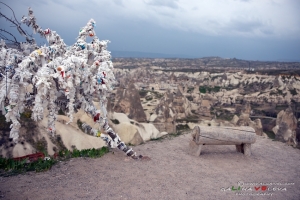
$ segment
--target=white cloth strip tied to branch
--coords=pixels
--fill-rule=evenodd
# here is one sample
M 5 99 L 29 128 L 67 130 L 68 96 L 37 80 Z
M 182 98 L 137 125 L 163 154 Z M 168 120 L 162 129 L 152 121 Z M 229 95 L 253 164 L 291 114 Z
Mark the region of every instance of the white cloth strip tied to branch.
M 110 53 L 107 49 L 108 40 L 100 41 L 97 37 L 94 29 L 96 22 L 91 18 L 86 25 L 79 30 L 79 35 L 75 44 L 69 47 L 65 44 L 59 35 L 54 31 L 48 28 L 44 30 L 38 25 L 35 17 L 31 8 L 29 9 L 27 17 L 23 16 L 21 22 L 32 28 L 33 32 L 38 34 L 46 39 L 49 45 L 38 47 L 33 39 L 26 38 L 27 42 L 20 45 L 22 52 L 16 50 L 8 49 L 2 40 L 0 44 L 0 64 L 6 68 L 1 68 L 0 97 L 0 106 L 4 107 L 4 96 L 9 99 L 9 104 L 3 109 L 7 121 L 12 121 L 10 136 L 16 143 L 19 136 L 19 113 L 24 111 L 24 105 L 32 105 L 26 101 L 32 101 L 34 96 L 31 118 L 36 121 L 43 119 L 45 107 L 49 111 L 48 118 L 48 131 L 53 137 L 55 134 L 55 124 L 58 107 L 67 109 L 67 115 L 69 118 L 69 123 L 73 121 L 73 114 L 78 110 L 73 107 L 81 106 L 81 109 L 88 113 L 106 134 L 100 133 L 100 130 L 94 129 L 85 125 L 83 127 L 88 133 L 101 138 L 112 148 L 118 148 L 134 158 L 138 158 L 133 150 L 129 148 L 122 142 L 120 138 L 109 126 L 107 120 L 107 97 L 116 82 L 113 72 L 113 66 Z M 100 110 L 96 109 L 92 99 L 96 97 L 100 100 Z M 65 97 L 66 101 L 57 100 L 59 94 Z M 26 92 L 28 86 L 32 86 L 33 90 L 30 94 Z M 87 37 L 93 38 L 90 43 L 86 42 Z

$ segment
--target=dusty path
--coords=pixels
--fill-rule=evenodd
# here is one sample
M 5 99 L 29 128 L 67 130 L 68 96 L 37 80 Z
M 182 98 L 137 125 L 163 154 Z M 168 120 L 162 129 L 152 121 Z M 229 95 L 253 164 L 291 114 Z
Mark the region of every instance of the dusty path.
M 99 159 L 79 158 L 55 165 L 50 171 L 42 173 L 32 173 L 10 177 L 0 177 L 0 198 L 13 200 L 22 199 L 127 199 L 133 200 L 148 199 L 223 199 L 291 199 L 296 200 L 300 199 L 300 150 L 285 145 L 285 144 L 261 137 L 257 137 L 257 141 L 253 146 L 253 155 L 247 158 L 242 154 L 235 152 L 235 146 L 205 146 L 200 157 L 194 157 L 187 154 L 188 142 L 191 137 L 190 133 L 176 138 L 159 141 L 154 141 L 135 147 L 136 151 L 151 157 L 152 161 L 135 161 L 125 157 L 123 153 L 116 150 L 114 154 L 110 153 Z M 276 182 L 285 183 L 294 183 L 294 185 L 268 185 L 269 189 L 280 187 L 287 191 L 256 191 L 253 185 L 245 185 L 251 182 L 255 183 L 259 182 L 270 183 Z M 244 182 L 243 188 L 250 188 L 254 191 L 239 191 L 249 195 L 239 196 L 233 191 L 222 191 L 222 188 L 238 188 L 238 181 Z M 262 196 L 256 194 L 270 194 Z M 249 196 L 253 193 L 257 196 Z

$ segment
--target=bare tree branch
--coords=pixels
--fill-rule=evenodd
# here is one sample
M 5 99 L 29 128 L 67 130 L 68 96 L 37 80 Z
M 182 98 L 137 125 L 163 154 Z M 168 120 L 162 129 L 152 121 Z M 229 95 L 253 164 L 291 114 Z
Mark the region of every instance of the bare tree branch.
M 15 26 L 21 35 L 25 37 L 27 42 L 31 43 L 34 42 L 33 36 L 27 33 L 27 31 L 24 31 L 21 26 L 21 23 L 19 23 L 15 16 L 14 12 L 9 6 L 2 2 L 0 2 L 2 4 L 8 7 L 12 12 L 14 16 L 15 20 L 9 18 L 1 12 L 0 13 L 0 17 L 4 17 L 4 18 Z
M 3 29 L 0 29 L 0 31 L 4 32 L 10 35 L 14 38 L 15 41 L 13 42 L 19 43 L 17 40 L 14 35 L 7 31 Z
M 0 12 L 0 17 L 4 17 L 6 20 L 10 22 L 16 26 L 21 35 L 26 36 L 26 32 L 22 29 L 18 23 L 13 20 L 10 19 Z
M 14 16 L 16 22 L 20 25 L 21 24 L 17 22 L 19 21 L 17 20 L 14 12 L 11 7 L 6 4 L 2 2 L 0 2 L 2 4 L 3 4 L 9 8 L 12 12 Z
M 8 38 L 4 35 L 1 33 L 0 33 L 0 37 L 5 40 L 8 41 L 9 41 L 13 43 L 13 45 L 17 46 L 18 49 L 22 49 L 21 48 L 20 42 L 18 42 L 14 35 L 7 31 L 2 29 L 0 29 L 0 32 L 5 32 L 7 34 L 8 34 L 14 38 L 14 40 L 12 40 Z

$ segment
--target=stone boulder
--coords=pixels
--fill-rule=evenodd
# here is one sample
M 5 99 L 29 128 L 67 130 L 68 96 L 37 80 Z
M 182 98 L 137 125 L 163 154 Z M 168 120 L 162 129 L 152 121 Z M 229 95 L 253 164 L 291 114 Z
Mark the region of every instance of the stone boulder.
M 156 139 L 168 133 L 164 132 L 160 132 L 153 124 L 147 123 L 140 123 L 136 121 L 129 119 L 125 114 L 121 113 L 115 113 L 114 111 L 113 116 L 114 121 L 116 120 L 119 122 L 116 124 L 112 124 L 112 127 L 115 131 L 120 136 L 121 140 L 128 144 L 137 145 L 141 144 L 142 143 L 151 139 Z
M 273 129 L 274 134 L 275 132 L 275 138 L 283 142 L 286 142 L 287 144 L 297 146 L 298 142 L 296 137 L 297 121 L 297 120 L 293 113 L 293 111 L 290 107 L 285 110 L 280 111 L 277 116 L 276 123 L 276 125 Z

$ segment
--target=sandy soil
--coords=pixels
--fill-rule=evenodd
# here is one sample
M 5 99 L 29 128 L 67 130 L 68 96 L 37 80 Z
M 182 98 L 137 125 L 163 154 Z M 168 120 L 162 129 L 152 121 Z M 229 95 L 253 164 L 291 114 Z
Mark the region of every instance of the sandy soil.
M 20 199 L 128 199 L 132 200 L 148 199 L 230 199 L 300 199 L 300 150 L 272 140 L 259 136 L 252 149 L 254 154 L 250 157 L 246 157 L 242 154 L 235 151 L 235 146 L 204 146 L 200 157 L 194 157 L 187 154 L 189 141 L 191 137 L 190 133 L 171 139 L 165 139 L 161 141 L 152 141 L 134 148 L 138 152 L 151 157 L 151 161 L 136 161 L 126 157 L 122 152 L 116 150 L 98 159 L 80 158 L 57 164 L 49 171 L 42 173 L 33 172 L 12 177 L 0 177 L 0 198 L 5 199 L 15 200 Z M 259 182 L 268 183 L 290 183 L 294 185 L 269 185 L 266 191 L 255 190 L 254 186 L 259 187 Z M 227 189 L 231 190 L 232 186 L 237 190 L 240 180 L 240 187 L 249 191 L 238 191 L 244 195 L 239 196 L 236 191 L 222 191 Z M 245 185 L 249 183 L 258 183 L 253 185 Z M 284 190 L 279 192 L 278 187 Z M 273 189 L 277 191 L 268 191 Z

